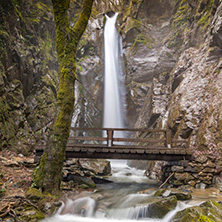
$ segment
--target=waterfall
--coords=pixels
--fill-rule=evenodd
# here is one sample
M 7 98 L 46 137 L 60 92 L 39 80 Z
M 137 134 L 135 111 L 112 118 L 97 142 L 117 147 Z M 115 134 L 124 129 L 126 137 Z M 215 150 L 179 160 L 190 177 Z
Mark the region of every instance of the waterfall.
M 117 12 L 111 17 L 106 15 L 106 20 L 104 32 L 104 37 L 105 59 L 105 64 L 104 87 L 104 102 L 103 125 L 104 128 L 124 128 L 124 113 L 125 95 L 124 77 L 121 64 L 121 57 L 122 51 L 121 47 L 122 45 L 116 27 Z M 117 135 L 114 136 L 123 137 L 123 132 L 119 131 Z

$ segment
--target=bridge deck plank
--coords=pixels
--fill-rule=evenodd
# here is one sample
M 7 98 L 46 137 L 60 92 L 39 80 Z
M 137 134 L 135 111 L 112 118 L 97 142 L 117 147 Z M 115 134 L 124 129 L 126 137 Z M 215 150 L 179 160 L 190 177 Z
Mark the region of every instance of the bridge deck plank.
M 188 154 L 188 155 L 192 154 L 192 151 L 189 149 L 173 148 L 152 147 L 148 147 L 142 146 L 141 147 L 135 146 L 116 146 L 110 147 L 104 146 L 90 145 L 86 145 L 84 144 L 80 146 L 67 146 L 66 152 L 67 151 L 71 151 L 78 152 L 82 151 L 84 152 L 88 151 L 93 152 L 124 152 L 129 153 L 129 152 L 133 153 L 137 152 L 141 152 L 146 151 L 144 152 L 149 153 L 174 154 Z M 36 147 L 36 151 L 43 151 L 45 147 L 46 146 L 41 146 L 37 148 Z

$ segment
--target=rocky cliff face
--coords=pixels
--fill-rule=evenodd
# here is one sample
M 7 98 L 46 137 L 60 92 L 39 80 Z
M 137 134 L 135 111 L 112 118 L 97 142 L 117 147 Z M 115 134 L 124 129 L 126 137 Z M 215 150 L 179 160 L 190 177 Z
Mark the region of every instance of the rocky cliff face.
M 190 47 L 182 53 L 174 69 L 171 73 L 172 83 L 176 83 L 177 79 L 179 80 L 174 88 L 172 88 L 172 92 L 167 110 L 169 114 L 167 123 L 169 128 L 172 129 L 175 138 L 189 138 L 191 146 L 194 151 L 194 159 L 201 155 L 202 156 L 206 156 L 215 162 L 217 167 L 210 172 L 219 176 L 214 177 L 215 181 L 221 181 L 220 177 L 221 153 L 221 92 L 221 57 L 222 53 L 221 44 L 221 17 L 221 3 L 211 2 L 211 7 L 205 4 L 206 9 L 204 11 L 205 16 L 209 15 L 207 19 L 203 17 L 198 21 L 202 28 L 206 32 L 203 32 L 202 37 L 203 41 L 198 42 L 198 47 Z M 196 186 L 205 180 L 198 178 L 195 180 Z M 199 175 L 204 174 L 204 169 L 200 169 L 198 173 Z M 198 10 L 203 9 L 205 5 L 200 5 Z M 204 24 L 199 22 L 205 20 Z
M 177 10 L 171 19 L 169 35 L 161 47 L 165 47 L 172 53 L 177 56 L 172 69 L 168 71 L 167 78 L 163 79 L 161 72 L 153 78 L 151 92 L 147 94 L 145 102 L 138 119 L 136 125 L 141 126 L 146 125 L 157 128 L 168 128 L 172 130 L 174 138 L 178 138 L 189 139 L 192 148 L 194 152 L 193 158 L 196 158 L 202 155 L 209 158 L 200 163 L 195 160 L 187 168 L 180 164 L 180 169 L 168 168 L 167 171 L 176 172 L 170 182 L 176 185 L 178 182 L 182 184 L 186 183 L 198 187 L 202 186 L 204 187 L 212 183 L 214 178 L 217 183 L 221 183 L 220 175 L 221 155 L 221 119 L 220 114 L 221 100 L 220 95 L 221 85 L 220 81 L 221 71 L 221 4 L 217 1 L 199 1 L 195 3 L 188 1 L 181 1 L 178 5 Z M 212 165 L 215 169 L 206 170 L 207 161 L 213 161 Z

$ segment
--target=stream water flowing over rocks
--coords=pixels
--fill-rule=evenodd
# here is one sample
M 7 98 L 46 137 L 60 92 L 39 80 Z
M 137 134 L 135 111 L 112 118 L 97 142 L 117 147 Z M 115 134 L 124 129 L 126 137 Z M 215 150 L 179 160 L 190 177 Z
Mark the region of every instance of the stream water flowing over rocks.
M 129 167 L 126 161 L 111 161 L 112 170 L 113 172 L 109 179 L 114 182 L 110 183 L 97 185 L 97 189 L 93 192 L 82 192 L 78 197 L 74 197 L 71 199 L 65 199 L 55 215 L 42 221 L 43 222 L 80 222 L 85 221 L 89 222 L 100 221 L 108 221 L 112 222 L 123 221 L 157 221 L 161 222 L 176 221 L 184 221 L 173 219 L 178 212 L 190 207 L 194 207 L 200 205 L 209 198 L 207 191 L 205 193 L 205 198 L 198 193 L 198 198 L 194 196 L 192 200 L 189 190 L 180 191 L 178 190 L 174 192 L 167 189 L 157 189 L 158 185 L 155 181 L 150 180 L 144 176 L 144 171 Z

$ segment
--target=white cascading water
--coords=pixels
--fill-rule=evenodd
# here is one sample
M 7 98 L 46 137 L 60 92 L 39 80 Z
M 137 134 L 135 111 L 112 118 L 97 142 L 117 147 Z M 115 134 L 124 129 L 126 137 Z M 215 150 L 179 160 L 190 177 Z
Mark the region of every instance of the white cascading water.
M 104 32 L 104 37 L 105 59 L 105 66 L 104 89 L 104 102 L 103 125 L 104 128 L 124 128 L 124 106 L 125 102 L 124 93 L 124 84 L 122 84 L 123 76 L 123 71 L 122 73 L 120 54 L 122 49 L 120 49 L 121 44 L 119 36 L 116 27 L 117 12 L 114 16 L 110 17 L 106 15 L 106 20 Z M 120 130 L 116 136 L 119 137 L 123 137 L 123 132 Z
M 97 191 L 93 193 L 88 192 L 90 196 L 81 198 L 74 200 L 69 199 L 64 202 L 56 214 L 49 218 L 44 219 L 40 222 L 112 222 L 136 222 L 140 221 L 153 222 L 170 222 L 177 212 L 191 206 L 199 205 L 201 202 L 187 203 L 178 201 L 177 207 L 166 215 L 163 219 L 153 218 L 149 218 L 149 199 L 152 203 L 156 189 L 151 189 L 156 186 L 144 176 L 142 176 L 144 172 L 128 167 L 125 164 L 121 166 L 119 162 L 115 162 L 113 166 L 114 174 L 109 178 L 115 181 L 114 183 L 101 185 L 97 187 Z M 150 188 L 151 193 L 145 194 L 138 192 L 139 190 L 143 190 L 146 188 Z M 144 184 L 138 184 L 138 179 Z

